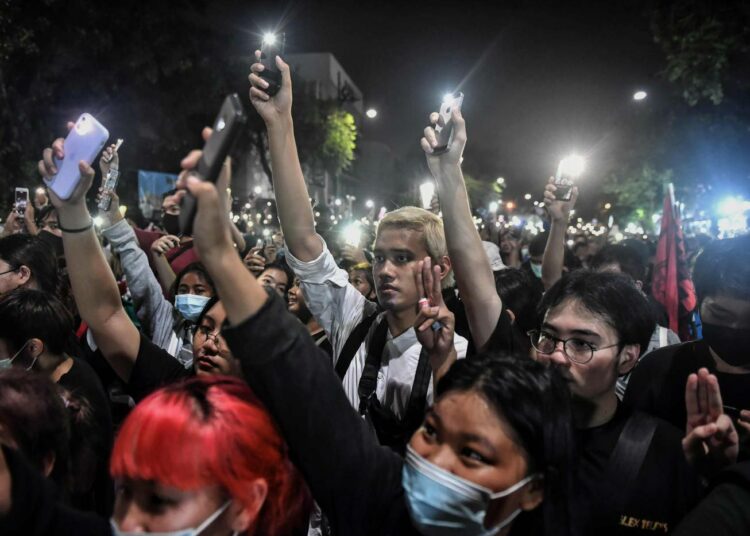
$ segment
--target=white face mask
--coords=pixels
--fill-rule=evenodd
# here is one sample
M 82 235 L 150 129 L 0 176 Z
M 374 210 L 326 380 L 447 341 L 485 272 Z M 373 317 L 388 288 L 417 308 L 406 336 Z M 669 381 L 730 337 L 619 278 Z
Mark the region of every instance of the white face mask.
M 28 345 L 30 341 L 26 341 L 19 351 L 15 353 L 12 357 L 8 358 L 0 359 L 0 370 L 7 369 L 11 368 L 13 362 L 16 358 Z M 30 366 L 26 368 L 27 371 L 31 370 L 35 364 L 37 360 L 37 356 L 35 356 Z
M 224 513 L 231 503 L 232 500 L 228 501 L 196 528 L 189 528 L 166 532 L 127 532 L 120 530 L 114 519 L 110 519 L 113 536 L 193 536 L 197 536 L 212 524 L 220 515 Z M 234 531 L 232 536 L 237 536 L 238 532 Z

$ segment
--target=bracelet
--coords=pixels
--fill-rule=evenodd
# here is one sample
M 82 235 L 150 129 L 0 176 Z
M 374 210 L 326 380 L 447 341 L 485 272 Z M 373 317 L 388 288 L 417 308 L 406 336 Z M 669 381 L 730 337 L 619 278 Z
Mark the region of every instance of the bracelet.
M 94 223 L 92 218 L 89 222 L 85 227 L 74 229 L 68 229 L 63 227 L 60 222 L 58 218 L 58 229 L 63 232 L 70 233 L 81 233 L 86 231 L 92 228 Z

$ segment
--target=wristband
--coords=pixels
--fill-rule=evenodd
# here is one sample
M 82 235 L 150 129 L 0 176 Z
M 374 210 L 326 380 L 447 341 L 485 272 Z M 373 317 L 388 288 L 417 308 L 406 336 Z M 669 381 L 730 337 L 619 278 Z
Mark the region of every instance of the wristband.
M 58 218 L 58 229 L 63 232 L 70 233 L 81 233 L 86 231 L 92 228 L 94 223 L 92 218 L 89 222 L 85 227 L 75 229 L 71 229 L 65 228 L 61 225 Z

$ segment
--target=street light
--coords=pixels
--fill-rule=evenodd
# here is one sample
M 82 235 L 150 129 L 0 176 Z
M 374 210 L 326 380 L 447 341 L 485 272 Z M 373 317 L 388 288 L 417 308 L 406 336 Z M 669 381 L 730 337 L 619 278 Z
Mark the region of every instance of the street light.
M 496 183 L 500 185 L 504 185 L 505 183 L 505 179 L 503 177 L 499 177 L 496 179 Z
M 636 101 L 641 101 L 645 99 L 646 99 L 647 95 L 648 95 L 646 91 L 640 90 L 636 92 L 635 92 L 632 98 Z
M 262 187 L 258 186 L 255 186 L 253 190 L 256 195 L 260 195 L 262 192 Z
M 498 203 L 495 201 L 493 201 L 489 203 L 489 211 L 493 213 L 497 212 L 498 208 Z
M 366 116 L 371 119 L 375 118 L 377 115 L 378 113 L 376 109 L 371 108 L 366 111 Z
M 529 200 L 531 200 L 532 196 L 530 193 L 528 193 L 524 195 L 524 199 L 528 201 Z
M 370 199 L 368 199 L 365 203 L 366 208 L 370 209 L 374 208 L 374 201 Z

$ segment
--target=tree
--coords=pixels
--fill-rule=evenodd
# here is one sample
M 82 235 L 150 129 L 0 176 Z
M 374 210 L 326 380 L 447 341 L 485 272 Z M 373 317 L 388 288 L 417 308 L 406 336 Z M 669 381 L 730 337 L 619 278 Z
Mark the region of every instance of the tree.
M 725 87 L 728 82 L 734 82 L 730 78 L 738 56 L 748 53 L 748 40 L 750 36 L 746 3 L 742 1 L 707 2 L 699 0 L 664 0 L 656 3 L 651 14 L 651 27 L 655 42 L 660 46 L 665 55 L 666 64 L 663 73 L 666 79 L 677 87 L 685 101 L 692 106 L 705 99 L 718 106 L 725 98 Z
M 638 223 L 646 230 L 654 230 L 652 216 L 660 210 L 663 199 L 664 186 L 673 180 L 672 170 L 658 170 L 648 164 L 644 164 L 639 167 L 623 173 L 614 173 L 606 179 L 603 188 L 605 195 L 611 196 L 613 203 L 612 214 L 624 222 L 634 221 Z

